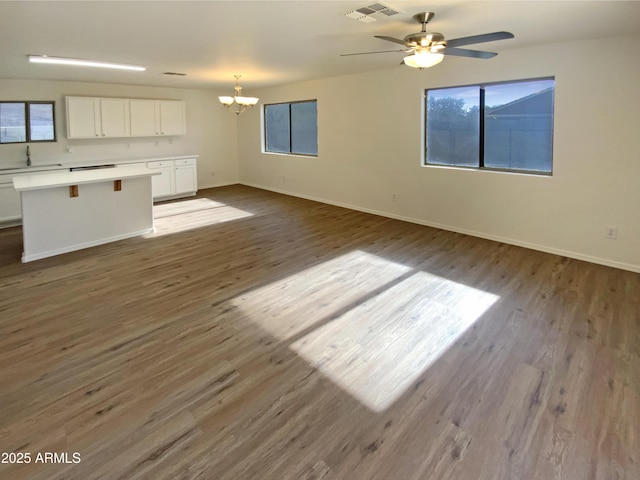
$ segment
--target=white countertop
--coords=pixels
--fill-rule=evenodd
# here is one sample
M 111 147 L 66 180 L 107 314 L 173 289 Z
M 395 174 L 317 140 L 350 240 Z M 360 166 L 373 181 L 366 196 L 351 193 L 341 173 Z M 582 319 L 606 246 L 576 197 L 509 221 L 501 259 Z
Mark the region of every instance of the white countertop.
M 4 168 L 0 169 L 0 175 L 12 175 L 24 173 L 33 173 L 50 171 L 61 170 L 68 170 L 69 166 L 64 166 L 61 164 L 54 164 L 56 165 L 34 166 L 24 167 Z
M 199 155 L 175 155 L 173 156 L 151 157 L 150 156 L 144 157 L 125 159 L 109 159 L 99 160 L 81 161 L 53 164 L 48 164 L 40 165 L 34 164 L 31 166 L 20 166 L 5 168 L 0 168 L 0 175 L 11 175 L 27 173 L 32 173 L 61 170 L 68 170 L 69 168 L 100 165 L 107 164 L 114 164 L 116 165 L 123 164 L 169 160 L 175 160 L 189 158 L 198 158 Z
M 114 168 L 87 170 L 71 172 L 67 171 L 60 171 L 49 173 L 41 173 L 30 175 L 26 174 L 17 176 L 13 178 L 13 183 L 15 190 L 20 191 L 36 190 L 52 188 L 64 186 L 103 182 L 123 179 L 157 175 L 161 174 L 156 170 L 152 170 L 145 167 L 133 167 L 131 168 Z
M 65 168 L 72 168 L 82 166 L 91 166 L 105 164 L 117 164 L 115 165 L 134 163 L 149 162 L 169 160 L 175 160 L 189 158 L 198 158 L 200 155 L 174 155 L 170 156 L 161 156 L 155 157 L 149 156 L 124 159 L 116 159 L 94 160 L 81 162 L 67 163 L 63 164 Z

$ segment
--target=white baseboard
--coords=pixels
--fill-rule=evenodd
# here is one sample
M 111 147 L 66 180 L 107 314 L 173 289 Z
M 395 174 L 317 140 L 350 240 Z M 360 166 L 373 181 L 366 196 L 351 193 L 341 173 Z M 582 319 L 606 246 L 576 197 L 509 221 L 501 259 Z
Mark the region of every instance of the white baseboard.
M 203 185 L 198 187 L 199 190 L 211 188 L 214 188 L 228 186 L 242 184 L 238 181 L 233 181 L 235 182 L 225 182 L 208 185 Z
M 246 182 L 239 182 L 240 184 L 261 189 L 296 197 L 368 213 L 421 225 L 464 234 L 485 239 L 566 257 L 638 273 L 640 273 L 640 265 L 636 265 L 598 257 L 587 255 L 577 252 L 560 249 L 552 247 L 494 235 L 476 231 L 464 229 L 448 225 L 428 222 L 420 219 L 398 215 L 392 213 L 370 209 L 364 207 L 338 202 L 297 193 Z
M 5 228 L 7 228 L 21 225 L 22 221 L 21 217 L 17 217 L 9 220 L 5 220 L 1 222 L 0 223 L 0 229 Z
M 22 258 L 22 263 L 25 263 L 53 256 L 71 252 L 96 246 L 108 243 L 126 239 L 150 233 L 155 231 L 155 227 L 147 229 L 97 240 L 73 245 L 58 249 L 35 253 L 27 255 L 23 251 Z
M 184 193 L 173 195 L 161 197 L 157 197 L 153 199 L 153 203 L 161 202 L 178 199 L 182 198 L 186 198 L 195 196 L 198 192 L 191 192 L 189 193 Z

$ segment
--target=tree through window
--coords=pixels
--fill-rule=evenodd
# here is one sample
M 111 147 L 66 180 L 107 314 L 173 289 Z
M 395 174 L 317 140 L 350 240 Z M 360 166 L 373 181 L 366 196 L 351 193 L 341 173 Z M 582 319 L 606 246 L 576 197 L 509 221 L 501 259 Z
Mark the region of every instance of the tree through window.
M 450 88 L 426 90 L 426 164 L 468 167 L 537 173 L 552 173 L 554 79 L 532 80 Z

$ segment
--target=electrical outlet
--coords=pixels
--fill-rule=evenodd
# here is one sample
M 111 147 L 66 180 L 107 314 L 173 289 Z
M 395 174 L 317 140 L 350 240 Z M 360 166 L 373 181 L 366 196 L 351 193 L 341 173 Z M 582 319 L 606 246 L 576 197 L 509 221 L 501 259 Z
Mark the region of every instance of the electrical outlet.
M 617 239 L 617 235 L 618 231 L 617 232 L 617 227 L 605 227 L 605 231 L 604 234 L 605 238 L 612 239 Z

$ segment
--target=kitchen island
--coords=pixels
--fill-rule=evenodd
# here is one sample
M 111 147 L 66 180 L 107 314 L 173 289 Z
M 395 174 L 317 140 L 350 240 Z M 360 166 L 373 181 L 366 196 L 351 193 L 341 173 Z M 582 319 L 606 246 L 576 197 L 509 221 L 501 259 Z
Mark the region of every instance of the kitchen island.
M 21 194 L 23 234 L 23 247 L 22 262 L 27 262 L 148 233 L 154 230 L 153 219 L 152 176 L 160 174 L 143 166 L 123 169 L 114 168 L 19 175 L 13 178 L 14 189 Z

